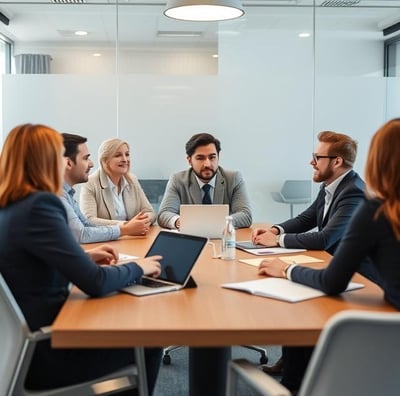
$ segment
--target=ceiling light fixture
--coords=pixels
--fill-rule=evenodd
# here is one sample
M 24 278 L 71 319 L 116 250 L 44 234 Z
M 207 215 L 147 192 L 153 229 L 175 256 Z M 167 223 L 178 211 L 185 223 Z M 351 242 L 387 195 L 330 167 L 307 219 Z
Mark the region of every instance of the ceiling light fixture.
M 86 31 L 76 31 L 73 33 L 77 36 L 84 36 L 88 35 L 88 32 Z
M 168 0 L 166 8 L 164 12 L 166 16 L 174 19 L 190 21 L 203 21 L 207 22 L 214 21 L 220 21 L 238 18 L 245 14 L 240 0 Z

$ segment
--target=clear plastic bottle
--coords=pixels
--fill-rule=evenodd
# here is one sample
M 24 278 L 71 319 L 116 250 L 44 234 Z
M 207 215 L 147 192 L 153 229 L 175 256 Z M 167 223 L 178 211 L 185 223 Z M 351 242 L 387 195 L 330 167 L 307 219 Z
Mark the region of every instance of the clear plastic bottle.
M 235 260 L 236 256 L 236 240 L 235 229 L 233 225 L 233 221 L 232 216 L 226 216 L 226 222 L 222 237 L 222 250 L 221 255 L 222 259 L 227 260 Z

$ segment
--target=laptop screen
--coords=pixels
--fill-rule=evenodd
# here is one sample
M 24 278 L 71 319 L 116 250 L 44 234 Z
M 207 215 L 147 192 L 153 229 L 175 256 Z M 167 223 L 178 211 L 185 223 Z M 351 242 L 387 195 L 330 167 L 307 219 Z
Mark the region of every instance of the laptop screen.
M 180 207 L 180 229 L 182 233 L 203 236 L 209 238 L 221 238 L 225 223 L 225 219 L 229 212 L 229 205 L 225 204 L 204 205 L 200 204 L 182 204 Z
M 171 282 L 182 284 L 185 282 L 198 258 L 203 248 L 207 242 L 207 238 L 166 231 L 160 231 L 146 255 L 146 257 L 154 255 L 162 255 L 163 259 L 160 261 L 162 269 L 159 279 Z

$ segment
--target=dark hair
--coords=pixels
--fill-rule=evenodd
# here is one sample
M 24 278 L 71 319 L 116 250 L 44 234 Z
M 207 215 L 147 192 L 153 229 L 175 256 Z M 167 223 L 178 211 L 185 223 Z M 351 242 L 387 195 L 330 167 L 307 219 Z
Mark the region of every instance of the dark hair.
M 323 131 L 318 134 L 318 140 L 321 142 L 330 143 L 329 152 L 326 154 L 341 157 L 343 160 L 343 164 L 345 168 L 352 168 L 356 159 L 358 143 L 350 137 L 344 134 L 330 131 Z
M 64 141 L 65 151 L 64 156 L 69 158 L 74 162 L 76 161 L 76 157 L 78 153 L 78 145 L 82 144 L 87 142 L 87 138 L 78 135 L 66 133 L 62 133 L 62 134 Z
M 186 153 L 189 157 L 192 156 L 198 146 L 205 146 L 209 144 L 215 144 L 215 145 L 218 155 L 221 149 L 220 141 L 210 134 L 208 133 L 200 133 L 192 136 L 186 144 L 185 149 L 186 147 Z

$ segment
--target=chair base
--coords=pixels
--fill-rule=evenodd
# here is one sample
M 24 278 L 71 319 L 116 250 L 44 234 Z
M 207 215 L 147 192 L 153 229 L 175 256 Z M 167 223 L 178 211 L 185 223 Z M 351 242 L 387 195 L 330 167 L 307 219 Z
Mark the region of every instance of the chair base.
M 242 345 L 242 347 L 253 350 L 260 353 L 261 355 L 259 360 L 260 364 L 264 364 L 268 363 L 268 358 L 266 349 L 257 346 L 251 345 Z M 182 348 L 184 346 L 172 345 L 165 348 L 164 347 L 162 361 L 164 365 L 170 365 L 171 363 L 171 358 L 170 353 L 175 350 Z

